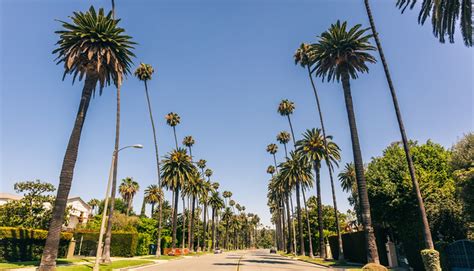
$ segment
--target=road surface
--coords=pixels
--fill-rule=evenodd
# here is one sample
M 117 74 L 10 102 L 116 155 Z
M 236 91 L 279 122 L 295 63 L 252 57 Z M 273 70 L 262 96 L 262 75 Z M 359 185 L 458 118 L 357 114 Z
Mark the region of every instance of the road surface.
M 212 254 L 178 260 L 174 260 L 156 265 L 141 268 L 136 270 L 143 271 L 284 271 L 323 270 L 327 271 L 328 269 L 304 262 L 292 260 L 275 254 L 270 254 L 268 250 L 251 250 L 253 251 L 229 252 L 216 255 Z

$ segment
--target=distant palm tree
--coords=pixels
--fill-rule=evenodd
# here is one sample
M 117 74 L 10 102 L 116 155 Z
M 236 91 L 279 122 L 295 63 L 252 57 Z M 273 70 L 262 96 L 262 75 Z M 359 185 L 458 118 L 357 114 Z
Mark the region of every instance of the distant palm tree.
M 182 144 L 188 148 L 191 159 L 192 159 L 193 155 L 192 157 L 192 147 L 195 143 L 195 141 L 192 136 L 185 136 L 182 143 L 184 143 Z
M 471 0 L 423 0 L 418 18 L 418 23 L 423 25 L 428 17 L 431 17 L 432 26 L 434 35 L 438 38 L 441 43 L 445 43 L 445 37 L 448 36 L 450 43 L 454 43 L 455 25 L 459 18 L 460 20 L 461 33 L 463 37 L 464 43 L 467 47 L 471 47 L 473 44 L 472 11 L 473 5 Z M 414 8 L 417 1 L 415 0 L 397 0 L 396 5 L 404 12 L 407 7 Z
M 207 221 L 207 216 L 208 206 L 209 194 L 212 190 L 212 187 L 210 182 L 208 181 L 203 182 L 200 198 L 201 203 L 203 206 L 203 246 L 202 251 L 206 251 L 207 245 L 208 236 Z
M 184 196 L 185 194 L 183 193 L 183 243 L 183 250 L 184 248 L 184 227 L 186 223 L 186 219 L 188 219 L 188 247 L 192 246 L 191 245 L 191 237 L 192 233 L 191 229 L 192 223 L 191 219 L 187 218 L 188 215 L 186 214 L 184 206 Z M 185 136 L 183 140 L 182 144 L 188 148 L 190 157 L 191 157 L 191 162 L 193 162 L 192 150 L 192 146 L 196 143 L 192 136 Z M 190 194 L 186 194 L 188 197 L 188 213 L 190 208 L 189 205 L 189 200 Z
M 225 207 L 227 207 L 227 199 L 231 197 L 232 197 L 232 192 L 228 191 L 225 191 L 224 190 L 223 195 L 225 202 Z
M 233 214 L 230 208 L 231 207 L 225 207 L 224 211 L 222 215 L 222 220 L 225 224 L 225 230 L 224 243 L 224 247 L 225 249 L 229 249 L 229 229 L 231 221 Z
M 119 20 L 114 20 L 111 13 L 105 14 L 103 9 L 99 9 L 98 14 L 92 6 L 87 12 L 75 12 L 71 18 L 73 23 L 61 21 L 64 30 L 55 32 L 61 37 L 57 43 L 58 47 L 52 54 L 58 54 L 57 64 L 64 63 L 64 70 L 63 80 L 67 74 L 73 75 L 73 83 L 78 76 L 79 80 L 85 79 L 81 100 L 77 113 L 74 126 L 67 147 L 62 166 L 57 194 L 52 212 L 53 213 L 39 269 L 43 271 L 55 269 L 61 230 L 63 223 L 67 200 L 69 194 L 78 153 L 80 139 L 91 98 L 99 82 L 99 95 L 103 88 L 112 82 L 118 89 L 122 84 L 123 75 L 129 73 L 132 62 L 130 58 L 135 55 L 131 52 L 134 44 L 131 37 L 126 35 L 123 28 L 118 27 Z
M 176 247 L 176 245 L 177 237 L 176 239 L 177 227 L 177 212 L 179 196 L 179 192 L 185 185 L 194 175 L 196 170 L 197 170 L 192 163 L 190 157 L 187 153 L 185 149 L 179 148 L 168 153 L 162 161 L 162 173 L 161 178 L 164 186 L 173 191 L 174 197 L 174 205 L 172 219 L 172 245 L 173 251 Z
M 151 204 L 151 216 L 149 217 L 153 217 L 155 204 L 158 203 L 162 202 L 164 198 L 164 195 L 163 190 L 157 185 L 153 184 L 148 186 L 145 190 L 145 198 L 147 203 Z
M 189 179 L 188 184 L 184 187 L 183 193 L 191 197 L 191 214 L 188 220 L 190 221 L 188 229 L 189 234 L 188 237 L 188 246 L 191 251 L 194 251 L 194 234 L 195 230 L 194 228 L 195 212 L 195 208 L 196 200 L 202 193 L 204 188 L 203 187 L 205 180 L 201 178 L 200 174 L 196 171 L 193 178 Z
M 207 161 L 203 159 L 201 159 L 197 162 L 197 166 L 200 170 L 201 168 L 201 173 L 203 177 L 205 176 L 204 173 L 204 169 L 206 166 Z
M 155 125 L 153 117 L 152 108 L 149 95 L 148 88 L 148 81 L 152 79 L 152 77 L 154 70 L 152 66 L 148 64 L 140 63 L 140 66 L 136 70 L 134 74 L 139 80 L 144 82 L 145 91 L 147 103 L 148 110 L 152 129 L 154 144 L 156 164 L 157 169 L 158 187 L 159 189 L 161 186 L 161 178 L 160 167 L 158 146 Z M 159 202 L 158 200 L 159 208 L 158 220 L 157 243 L 156 255 L 157 257 L 161 256 L 161 242 L 162 220 L 162 204 L 161 197 Z M 154 204 L 152 204 L 152 217 L 153 215 L 153 210 Z
M 357 219 L 359 222 L 362 221 L 361 211 L 360 209 L 358 196 L 357 191 L 357 183 L 355 170 L 354 165 L 353 163 L 347 163 L 344 168 L 338 175 L 343 191 L 352 193 L 348 200 L 350 204 L 353 205 L 356 213 Z
M 88 201 L 88 205 L 91 206 L 92 210 L 92 214 L 93 213 L 95 212 L 97 215 L 97 210 L 95 209 L 99 206 L 100 202 L 99 200 L 94 198 L 95 199 L 90 199 L 92 200 Z
M 180 125 L 180 117 L 177 113 L 171 112 L 170 111 L 165 117 L 167 124 L 173 128 L 174 137 L 175 141 L 176 149 L 178 149 L 178 142 L 176 134 L 176 127 L 179 123 Z
M 267 146 L 266 151 L 272 155 L 274 160 L 275 167 L 277 167 L 277 165 L 276 154 L 278 150 L 278 146 L 276 144 L 272 143 Z
M 130 177 L 126 177 L 125 179 L 122 179 L 122 182 L 119 187 L 119 192 L 126 203 L 127 204 L 127 208 L 126 215 L 128 216 L 132 207 L 133 198 L 139 190 L 139 184 Z
M 209 199 L 209 205 L 211 206 L 212 210 L 212 249 L 215 250 L 216 248 L 216 218 L 218 210 L 219 210 L 224 207 L 224 203 L 222 199 L 217 191 L 215 191 L 211 193 L 211 197 Z
M 287 144 L 291 139 L 291 137 L 289 133 L 285 131 L 281 131 L 277 136 L 276 138 L 279 143 L 284 145 L 285 152 L 285 156 L 286 158 L 288 157 Z
M 208 179 L 208 181 L 210 181 L 210 177 L 213 175 L 213 171 L 212 170 L 208 168 L 208 169 L 205 170 L 205 175 Z
M 379 259 L 373 230 L 366 184 L 363 167 L 363 163 L 357 129 L 350 85 L 350 78 L 356 79 L 359 73 L 369 72 L 366 62 L 375 63 L 375 58 L 367 52 L 376 49 L 368 42 L 372 35 L 365 35 L 366 29 L 361 29 L 361 25 L 356 25 L 347 31 L 347 22 L 341 23 L 338 21 L 325 32 L 321 34 L 319 42 L 313 45 L 315 56 L 315 69 L 316 75 L 328 81 L 342 81 L 347 112 L 349 121 L 355 166 L 361 206 L 363 217 L 363 224 L 366 237 L 366 243 L 368 254 L 368 262 L 379 263 Z
M 319 239 L 321 257 L 326 257 L 323 231 L 322 202 L 321 204 L 320 171 L 322 160 L 328 159 L 327 163 L 332 173 L 333 165 L 336 165 L 340 159 L 340 148 L 332 140 L 332 136 L 326 136 L 326 140 L 324 141 L 322 133 L 320 129 L 314 129 L 308 130 L 303 134 L 303 139 L 297 142 L 297 150 L 309 160 L 313 167 L 315 173 L 317 197 L 318 213 Z M 336 201 L 336 196 L 333 182 L 331 185 L 333 196 L 333 201 L 335 213 L 336 231 L 338 238 L 340 253 L 342 254 L 342 250 L 341 248 L 342 244 L 338 211 Z M 343 259 L 342 255 L 340 255 L 339 259 Z
M 461 6 L 459 0 L 441 1 L 424 0 L 420 14 L 419 21 L 423 24 L 430 12 L 431 6 L 433 6 L 432 12 L 434 17 L 432 19 L 434 35 L 439 37 L 442 43 L 447 30 L 451 41 L 454 42 L 454 27 L 449 27 L 445 22 L 449 22 L 453 26 L 459 14 L 459 7 L 462 11 L 461 20 L 462 32 L 466 46 L 472 46 L 472 4 L 470 0 L 464 1 Z M 384 70 L 391 95 L 398 123 L 406 158 L 414 193 L 417 200 L 420 217 L 425 244 L 425 248 L 430 249 L 434 249 L 431 233 L 423 200 L 416 177 L 415 169 L 410 152 L 409 144 L 406 133 L 394 85 L 392 81 L 388 66 L 378 34 L 368 0 L 364 0 L 365 5 L 371 28 L 377 47 Z M 398 0 L 397 4 L 400 8 L 405 5 L 405 8 L 412 0 Z M 411 7 L 412 9 L 417 0 L 413 0 Z M 470 15 L 466 16 L 468 11 Z M 457 5 L 452 5 L 458 2 Z
M 272 175 L 273 177 L 273 173 L 274 174 L 276 170 L 275 166 L 271 165 L 267 167 L 267 171 L 266 171 L 267 173 Z

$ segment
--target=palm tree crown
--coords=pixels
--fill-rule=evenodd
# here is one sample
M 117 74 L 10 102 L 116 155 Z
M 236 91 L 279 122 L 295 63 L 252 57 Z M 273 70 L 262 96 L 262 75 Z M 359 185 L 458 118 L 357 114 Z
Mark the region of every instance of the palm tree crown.
M 166 155 L 162 162 L 161 161 L 162 167 L 161 176 L 163 181 L 163 185 L 169 189 L 173 190 L 180 189 L 185 185 L 186 181 L 192 178 L 194 173 L 196 169 L 191 161 L 191 157 L 187 154 L 186 150 L 182 148 L 178 148 L 177 150 L 174 150 Z
M 266 149 L 266 151 L 273 155 L 274 153 L 275 155 L 278 150 L 278 146 L 276 144 L 272 143 L 268 145 Z
M 58 54 L 57 60 L 57 64 L 64 62 L 64 73 L 63 80 L 67 73 L 73 75 L 73 82 L 79 74 L 79 81 L 87 74 L 94 73 L 97 77 L 100 83 L 100 91 L 112 82 L 117 86 L 121 86 L 124 75 L 130 73 L 130 68 L 132 64 L 131 57 L 135 57 L 132 51 L 134 43 L 131 37 L 124 34 L 125 29 L 118 27 L 119 19 L 116 20 L 112 18 L 112 13 L 105 14 L 101 7 L 97 13 L 92 5 L 87 12 L 74 12 L 74 16 L 71 17 L 72 23 L 61 21 L 62 25 L 65 30 L 55 31 L 61 36 L 57 44 L 59 47 L 53 51 L 53 54 Z
M 313 64 L 314 54 L 313 50 L 311 45 L 306 43 L 302 43 L 298 49 L 296 51 L 294 55 L 295 64 L 299 64 L 303 67 L 310 66 Z
M 291 139 L 290 133 L 289 133 L 286 131 L 280 131 L 282 132 L 278 133 L 277 138 L 276 136 L 277 141 L 281 144 L 287 144 Z
M 163 200 L 164 198 L 164 194 L 162 189 L 155 184 L 152 184 L 147 187 L 144 192 L 145 192 L 145 196 L 146 202 L 151 204 L 155 204 Z
M 303 139 L 298 141 L 296 144 L 297 146 L 297 151 L 300 152 L 310 160 L 319 164 L 324 159 L 326 159 L 326 154 L 330 161 L 331 169 L 333 165 L 337 165 L 341 158 L 340 155 L 340 148 L 336 143 L 332 141 L 332 136 L 326 136 L 327 147 L 327 151 L 325 150 L 323 134 L 319 128 L 314 128 L 310 130 L 306 130 L 303 135 Z
M 347 22 L 341 23 L 338 21 L 325 32 L 321 34 L 319 42 L 312 45 L 315 55 L 316 66 L 315 67 L 316 75 L 320 76 L 328 81 L 336 80 L 340 81 L 342 75 L 346 73 L 355 80 L 358 76 L 358 72 L 368 72 L 368 68 L 365 62 L 375 63 L 376 59 L 366 51 L 375 51 L 375 47 L 370 44 L 369 40 L 373 35 L 364 33 L 369 29 L 362 29 L 360 24 L 356 25 L 347 31 Z
M 347 192 L 352 191 L 354 184 L 356 184 L 356 175 L 354 165 L 353 163 L 347 163 L 344 168 L 338 175 L 339 180 L 340 180 L 343 191 Z
M 183 143 L 183 145 L 189 148 L 193 146 L 195 143 L 195 141 L 192 136 L 185 136 L 182 143 Z
M 143 81 L 147 81 L 152 79 L 152 75 L 154 72 L 154 70 L 152 66 L 148 64 L 142 63 L 140 63 L 139 67 L 135 70 L 134 74 L 139 80 Z
M 279 113 L 283 116 L 288 116 L 292 114 L 295 108 L 294 104 L 295 103 L 287 99 L 285 99 L 281 101 L 278 108 L 278 113 Z
M 197 163 L 198 168 L 203 169 L 207 166 L 206 165 L 207 161 L 203 159 L 200 159 Z
M 267 171 L 268 174 L 272 174 L 273 175 L 274 174 L 276 169 L 275 168 L 273 165 L 269 165 L 271 166 L 268 166 Z
M 310 165 L 305 158 L 298 153 L 291 150 L 290 155 L 290 159 L 284 162 L 279 165 L 280 169 L 280 173 L 276 181 L 284 182 L 286 187 L 290 188 L 290 190 L 295 187 L 297 183 L 303 184 L 305 186 L 309 185 L 312 181 L 312 177 L 313 177 Z
M 208 168 L 208 169 L 205 170 L 205 176 L 209 178 L 213 175 L 213 171 L 212 170 Z
M 173 127 L 177 126 L 180 122 L 180 117 L 177 113 L 171 112 L 165 116 L 166 121 L 169 126 Z

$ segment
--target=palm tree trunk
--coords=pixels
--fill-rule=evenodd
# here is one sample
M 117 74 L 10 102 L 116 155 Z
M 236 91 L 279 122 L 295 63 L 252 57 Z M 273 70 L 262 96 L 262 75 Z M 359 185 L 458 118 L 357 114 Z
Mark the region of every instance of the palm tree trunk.
M 145 87 L 145 91 L 148 108 L 150 120 L 152 128 L 154 144 L 156 162 L 157 170 L 158 183 L 158 187 L 161 188 L 161 175 L 160 170 L 159 155 L 157 139 L 155 125 L 152 112 L 152 108 L 149 95 L 147 84 L 147 79 L 144 82 Z M 158 200 L 159 207 L 158 224 L 157 240 L 157 244 L 156 257 L 161 257 L 161 248 L 162 214 L 162 202 L 161 197 Z M 151 217 L 153 217 L 154 211 L 154 202 L 152 205 L 152 213 Z
M 280 201 L 281 210 L 280 208 L 281 219 L 282 235 L 282 251 L 285 247 L 286 249 L 287 238 L 287 234 L 285 224 L 285 204 L 283 198 L 281 198 Z
M 173 126 L 174 137 L 175 141 L 176 149 L 178 149 L 178 143 L 177 139 L 176 130 L 175 126 Z
M 298 230 L 300 245 L 300 254 L 304 256 L 305 254 L 305 247 L 303 233 L 303 226 L 301 214 L 300 195 L 300 184 L 298 181 L 296 184 L 296 198 L 297 210 Z
M 324 238 L 323 214 L 322 210 L 321 189 L 320 170 L 319 166 L 315 161 L 314 166 L 316 181 L 317 202 L 318 214 L 317 220 L 318 220 L 319 243 L 320 257 L 323 259 L 327 258 L 326 257 L 326 248 Z
M 144 197 L 142 204 L 140 213 L 140 217 L 145 217 L 145 214 L 146 202 Z
M 368 0 L 364 0 L 365 5 L 370 24 L 383 66 L 387 81 L 390 91 L 397 119 L 405 153 L 411 180 L 413 186 L 413 190 L 417 200 L 420 217 L 423 227 L 423 235 L 426 249 L 434 249 L 431 233 L 425 209 L 423 200 L 416 177 L 415 170 L 410 152 L 409 145 L 401 114 L 395 89 L 391 77 L 388 67 L 378 35 Z
M 344 254 L 343 249 L 342 238 L 340 230 L 339 216 L 338 214 L 337 203 L 334 185 L 334 180 L 332 172 L 332 168 L 328 154 L 327 152 L 325 156 L 326 163 L 329 173 L 332 191 L 333 204 L 335 213 L 336 232 L 338 237 L 339 260 L 344 260 Z M 327 145 L 327 141 L 325 128 L 323 118 L 319 97 L 318 93 L 311 75 L 311 71 L 309 65 L 307 65 L 308 76 L 309 76 L 313 91 L 316 100 L 317 108 L 323 134 L 323 140 L 324 146 L 326 150 L 328 149 Z
M 216 243 L 215 238 L 216 240 L 215 223 L 215 208 L 212 208 L 212 240 L 211 244 L 212 246 L 212 250 L 215 250 L 216 248 Z
M 307 208 L 306 199 L 304 190 L 306 189 L 302 188 L 302 192 L 304 205 L 306 217 L 307 226 L 308 232 L 309 250 L 309 256 L 312 258 L 314 258 L 312 242 L 312 237 L 310 225 L 309 218 L 309 214 Z
M 190 233 L 191 231 L 190 244 L 191 244 L 190 247 L 191 251 L 194 251 L 194 226 L 195 220 L 194 222 L 195 212 L 195 203 L 196 199 L 194 195 L 193 194 L 192 201 L 192 205 L 191 220 L 191 226 Z M 198 246 L 199 248 L 199 245 Z
M 288 254 L 293 253 L 293 249 L 292 242 L 294 232 L 292 233 L 291 221 L 290 210 L 289 196 L 287 195 L 285 196 L 286 204 L 286 208 L 287 216 L 286 214 L 287 222 L 288 233 L 287 248 L 287 252 Z
M 277 163 L 276 156 L 277 155 L 273 154 L 274 161 L 275 169 L 278 175 L 278 168 Z M 273 177 L 273 174 L 272 175 Z
M 187 238 L 188 244 L 187 242 L 188 249 L 192 250 L 191 249 L 191 231 L 192 233 L 191 227 L 191 223 L 192 219 L 191 214 L 191 209 L 190 196 L 187 197 L 188 203 L 188 213 L 187 211 L 188 219 L 188 230 L 187 234 L 188 234 Z
M 150 217 L 153 218 L 154 212 L 154 208 L 155 204 L 153 201 L 151 204 L 151 213 Z
M 180 189 L 176 188 L 173 194 L 174 194 L 174 202 L 173 217 L 172 222 L 173 226 L 172 231 L 172 246 L 173 252 L 175 248 L 176 250 L 177 234 L 177 212 L 179 197 L 179 190 Z
M 86 77 L 79 106 L 74 125 L 67 147 L 64 158 L 60 175 L 57 193 L 52 213 L 52 217 L 40 265 L 39 270 L 44 271 L 55 270 L 59 244 L 61 228 L 64 220 L 64 215 L 72 182 L 74 170 L 77 159 L 79 146 L 82 130 L 90 102 L 93 90 L 97 83 L 98 79 L 97 75 L 92 75 L 88 74 Z
M 207 208 L 207 204 L 205 201 L 204 205 L 203 214 L 203 247 L 202 251 L 206 251 L 207 247 L 207 232 L 208 234 L 207 226 L 206 221 L 207 223 L 207 212 L 208 206 Z
M 366 244 L 368 260 L 369 263 L 375 263 L 379 264 L 379 259 L 374 231 L 372 225 L 369 200 L 368 199 L 368 195 L 366 182 L 364 174 L 364 168 L 356 123 L 354 110 L 351 93 L 349 77 L 349 73 L 342 73 L 342 82 L 350 129 L 353 152 L 356 175 L 362 217 L 362 221 L 366 239 Z
M 119 149 L 120 131 L 120 86 L 117 86 L 117 99 L 116 104 L 117 102 L 116 115 L 116 125 L 115 144 L 114 148 L 115 156 L 114 168 L 112 178 L 112 182 L 110 202 L 110 206 L 108 216 L 106 232 L 102 257 L 102 262 L 107 263 L 111 263 L 110 255 L 111 241 L 112 229 L 113 217 L 115 201 L 117 186 L 117 177 Z
M 298 254 L 297 253 L 296 236 L 297 233 L 296 232 L 294 220 L 294 218 L 292 218 L 291 221 L 292 221 L 291 226 L 292 226 L 292 230 L 293 234 L 292 233 L 293 251 L 294 255 Z M 292 217 L 294 217 L 294 211 L 292 198 L 291 191 L 290 192 L 290 207 L 291 209 Z
M 185 240 L 186 222 L 186 216 L 187 218 L 186 212 L 186 208 L 185 201 L 184 192 L 182 193 L 183 195 L 182 200 L 183 206 L 183 210 L 182 214 L 183 218 L 182 227 L 182 253 L 184 253 L 185 245 Z

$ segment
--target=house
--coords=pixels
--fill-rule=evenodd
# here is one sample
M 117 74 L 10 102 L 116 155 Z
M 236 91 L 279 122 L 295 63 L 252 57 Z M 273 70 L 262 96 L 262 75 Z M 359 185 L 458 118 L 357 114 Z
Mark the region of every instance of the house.
M 72 229 L 76 228 L 78 224 L 83 224 L 87 223 L 88 219 L 92 214 L 92 207 L 90 206 L 84 201 L 79 197 L 72 197 L 67 200 L 67 205 L 69 208 L 68 223 L 62 226 L 66 229 Z M 0 193 L 0 205 L 5 204 L 11 201 L 22 200 L 23 196 L 7 193 Z M 51 206 L 48 202 L 44 206 L 47 208 L 51 208 Z

